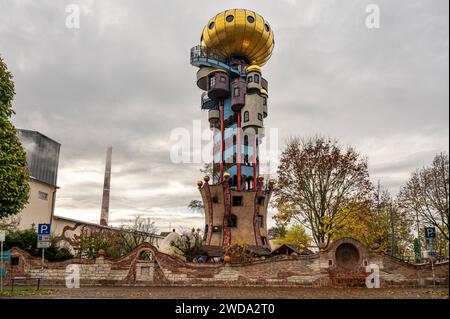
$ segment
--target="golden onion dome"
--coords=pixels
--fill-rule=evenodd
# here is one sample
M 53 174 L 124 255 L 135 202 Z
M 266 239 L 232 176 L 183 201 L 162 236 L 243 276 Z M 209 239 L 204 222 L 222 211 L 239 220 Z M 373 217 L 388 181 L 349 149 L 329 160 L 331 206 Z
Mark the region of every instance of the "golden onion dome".
M 252 11 L 241 9 L 225 10 L 209 20 L 208 24 L 204 27 L 201 39 L 201 45 L 205 48 L 213 48 L 218 50 L 228 57 L 235 56 L 241 56 L 247 58 L 249 63 L 261 66 L 265 64 L 271 56 L 274 45 L 274 34 L 268 22 L 260 15 Z

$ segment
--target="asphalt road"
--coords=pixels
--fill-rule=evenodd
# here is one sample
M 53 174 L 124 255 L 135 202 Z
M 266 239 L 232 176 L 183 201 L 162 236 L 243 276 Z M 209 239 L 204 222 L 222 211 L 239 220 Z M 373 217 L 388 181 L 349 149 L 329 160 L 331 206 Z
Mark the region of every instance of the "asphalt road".
M 249 298 L 262 299 L 275 299 L 279 298 L 288 299 L 356 299 L 360 298 L 381 299 L 427 299 L 431 298 L 446 299 L 450 298 L 448 288 L 386 288 L 378 289 L 356 288 L 295 288 L 235 287 L 84 287 L 71 289 L 59 287 L 44 287 L 52 290 L 40 295 L 28 296 L 28 298 L 126 298 L 187 299 L 191 298 L 206 299 L 218 298 L 223 299 L 245 299 Z

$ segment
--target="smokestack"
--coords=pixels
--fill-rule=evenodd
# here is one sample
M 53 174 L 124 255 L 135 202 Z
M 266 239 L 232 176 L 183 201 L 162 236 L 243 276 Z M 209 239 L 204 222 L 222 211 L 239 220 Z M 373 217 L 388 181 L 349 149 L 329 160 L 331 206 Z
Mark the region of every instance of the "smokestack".
M 104 180 L 103 194 L 102 201 L 101 216 L 100 221 L 100 225 L 108 226 L 109 209 L 110 191 L 111 169 L 112 147 L 108 147 L 107 151 L 106 160 Z

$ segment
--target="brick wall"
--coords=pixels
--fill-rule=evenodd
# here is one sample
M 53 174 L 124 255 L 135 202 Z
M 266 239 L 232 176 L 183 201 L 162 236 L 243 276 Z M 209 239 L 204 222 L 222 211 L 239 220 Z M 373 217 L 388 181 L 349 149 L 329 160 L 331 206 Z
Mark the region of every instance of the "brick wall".
M 19 257 L 19 265 L 15 266 L 8 265 L 9 274 L 6 283 L 10 280 L 11 274 L 15 276 L 38 276 L 44 278 L 44 284 L 64 285 L 67 274 L 66 267 L 70 265 L 79 265 L 81 286 L 99 285 L 226 285 L 305 286 L 317 287 L 334 285 L 336 278 L 344 279 L 359 276 L 363 279 L 369 274 L 365 272 L 366 265 L 375 264 L 379 267 L 382 286 L 403 285 L 413 286 L 428 285 L 432 283 L 432 273 L 430 265 L 411 265 L 386 255 L 376 254 L 370 252 L 358 242 L 350 238 L 342 238 L 335 242 L 327 249 L 316 254 L 305 256 L 277 256 L 244 264 L 200 264 L 186 263 L 160 252 L 154 247 L 148 244 L 141 245 L 128 255 L 113 260 L 100 257 L 94 260 L 76 259 L 54 263 L 45 263 L 46 267 L 42 270 L 40 258 L 36 258 L 17 248 L 13 248 L 12 257 Z M 336 249 L 343 243 L 352 244 L 358 249 L 360 258 L 354 269 L 340 269 L 336 262 Z M 448 277 L 449 263 L 435 264 L 435 275 L 438 284 L 448 285 Z

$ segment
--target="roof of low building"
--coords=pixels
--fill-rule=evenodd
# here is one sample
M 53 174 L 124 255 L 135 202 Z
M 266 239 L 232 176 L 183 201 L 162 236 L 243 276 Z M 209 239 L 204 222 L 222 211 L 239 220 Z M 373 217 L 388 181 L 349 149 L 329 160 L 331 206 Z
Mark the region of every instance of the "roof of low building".
M 259 246 L 253 245 L 247 245 L 247 247 L 246 247 L 249 252 L 252 253 L 256 254 L 260 256 L 266 256 L 271 254 L 269 253 L 271 253 L 269 249 Z
M 289 254 L 295 253 L 301 255 L 310 255 L 314 253 L 309 249 L 305 247 L 306 248 L 301 248 L 297 245 L 293 244 L 282 244 L 281 246 L 271 252 L 272 255 L 277 255 L 284 254 L 283 251 L 286 250 L 290 253 Z

